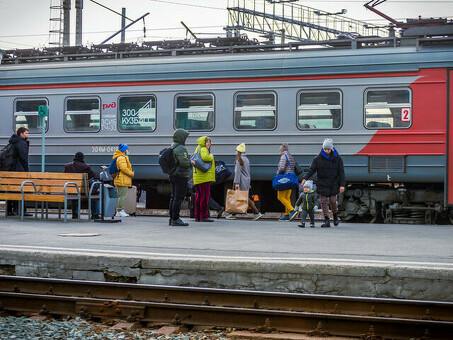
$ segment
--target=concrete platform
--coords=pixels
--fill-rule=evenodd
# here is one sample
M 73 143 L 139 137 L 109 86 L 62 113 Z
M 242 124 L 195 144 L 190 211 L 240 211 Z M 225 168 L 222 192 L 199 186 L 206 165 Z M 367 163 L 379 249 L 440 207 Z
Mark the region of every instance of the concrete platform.
M 234 220 L 217 220 L 213 223 L 197 223 L 188 219 L 189 227 L 170 227 L 166 217 L 140 217 L 128 217 L 118 224 L 100 224 L 87 221 L 64 223 L 58 220 L 0 219 L 0 274 L 105 281 L 132 282 L 151 284 L 261 290 L 306 293 L 453 301 L 453 226 L 444 226 L 357 224 L 342 224 L 338 227 L 324 228 L 298 228 L 296 222 Z

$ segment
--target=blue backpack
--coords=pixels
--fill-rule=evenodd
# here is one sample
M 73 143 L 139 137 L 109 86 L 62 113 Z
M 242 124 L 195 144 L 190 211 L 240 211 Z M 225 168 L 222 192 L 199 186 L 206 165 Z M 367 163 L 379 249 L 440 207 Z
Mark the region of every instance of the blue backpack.
M 116 158 L 114 159 L 113 159 L 109 167 L 108 168 L 108 173 L 114 178 L 118 175 L 119 171 L 119 169 L 117 167 L 117 158 Z

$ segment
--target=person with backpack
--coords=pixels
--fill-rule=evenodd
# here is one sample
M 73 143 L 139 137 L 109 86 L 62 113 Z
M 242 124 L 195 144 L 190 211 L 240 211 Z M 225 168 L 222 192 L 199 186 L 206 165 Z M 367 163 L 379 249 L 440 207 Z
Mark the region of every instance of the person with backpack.
M 120 144 L 118 148 L 113 155 L 113 160 L 111 165 L 109 168 L 109 172 L 114 176 L 114 184 L 118 191 L 118 199 L 116 207 L 116 217 L 128 217 L 129 215 L 124 211 L 123 206 L 125 201 L 127 197 L 128 188 L 132 186 L 132 178 L 134 174 L 129 158 L 129 148 L 127 144 Z M 116 165 L 117 172 L 115 177 L 115 171 L 110 169 L 115 167 L 113 166 Z
M 95 179 L 95 174 L 89 165 L 85 163 L 84 158 L 84 154 L 81 152 L 77 152 L 74 157 L 73 161 L 66 164 L 64 168 L 64 173 L 88 173 L 88 181 Z M 92 211 L 91 219 L 95 220 L 96 219 L 100 219 L 99 210 L 100 212 L 100 201 L 94 201 Z M 72 201 L 72 218 L 77 220 L 78 216 L 78 205 L 76 201 Z
M 188 223 L 183 222 L 180 218 L 181 205 L 186 195 L 187 189 L 187 185 L 189 178 L 189 173 L 191 168 L 191 164 L 185 144 L 186 140 L 189 135 L 189 132 L 181 128 L 177 128 L 173 134 L 173 142 L 170 147 L 172 157 L 163 166 L 164 172 L 168 172 L 169 178 L 171 185 L 171 193 L 169 205 L 169 226 L 188 226 Z M 161 167 L 164 159 L 165 156 L 161 156 L 160 159 Z M 164 149 L 161 155 L 165 153 L 168 149 Z
M 317 193 L 319 194 L 321 201 L 321 206 L 324 216 L 325 221 L 320 227 L 330 227 L 329 214 L 329 202 L 333 215 L 333 221 L 335 226 L 339 225 L 337 202 L 337 194 L 345 192 L 345 175 L 343 161 L 336 149 L 334 148 L 332 139 L 326 138 L 323 143 L 320 153 L 314 158 L 308 171 L 303 178 L 302 185 L 313 175 L 317 172 Z
M 29 157 L 29 143 L 28 139 L 29 133 L 29 129 L 22 126 L 17 129 L 16 133 L 11 136 L 9 140 L 9 146 L 10 144 L 9 152 L 5 150 L 5 159 L 2 159 L 2 163 L 9 164 L 9 169 L 4 170 L 23 172 L 28 172 L 29 170 L 28 155 Z M 8 201 L 7 212 L 7 216 L 18 216 L 18 201 Z M 24 215 L 27 216 L 32 216 L 32 214 L 25 212 Z M 4 149 L 8 149 L 8 145 L 7 147 Z
M 202 161 L 206 163 L 211 163 L 210 168 L 205 172 L 199 170 L 194 167 L 193 174 L 193 180 L 196 192 L 195 205 L 195 221 L 200 222 L 215 222 L 209 216 L 208 208 L 209 210 L 210 186 L 211 182 L 215 182 L 215 163 L 214 156 L 210 153 L 211 140 L 208 136 L 204 136 L 197 139 L 197 143 L 198 145 L 194 153 L 199 153 Z M 195 166 L 195 162 L 193 159 L 192 162 Z
M 278 166 L 277 174 L 287 174 L 294 171 L 295 167 L 295 159 L 291 154 L 288 149 L 288 143 L 283 143 L 280 147 L 279 151 L 281 156 L 279 161 Z M 293 219 L 297 212 L 293 207 L 291 203 L 291 198 L 292 188 L 287 190 L 277 191 L 277 197 L 280 202 L 284 205 L 285 209 L 285 215 L 277 221 L 283 222 L 288 221 Z

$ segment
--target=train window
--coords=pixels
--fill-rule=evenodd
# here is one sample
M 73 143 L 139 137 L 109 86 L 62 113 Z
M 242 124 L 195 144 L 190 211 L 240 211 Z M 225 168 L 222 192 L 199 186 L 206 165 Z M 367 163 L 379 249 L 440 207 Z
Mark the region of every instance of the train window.
M 42 129 L 42 119 L 38 115 L 38 106 L 47 106 L 48 104 L 47 99 L 21 99 L 15 101 L 14 109 L 14 118 L 15 130 L 21 126 L 28 128 L 30 133 L 40 133 Z M 45 118 L 45 130 L 48 131 L 48 115 Z
M 175 128 L 182 128 L 188 130 L 202 130 L 211 131 L 214 127 L 214 96 L 211 94 L 199 94 L 195 95 L 176 95 L 175 122 Z
M 340 91 L 336 90 L 332 90 L 328 91 L 303 91 L 299 92 L 298 98 L 297 125 L 299 129 L 339 129 L 342 124 L 342 96 Z
M 64 127 L 66 132 L 96 132 L 100 130 L 100 102 L 99 98 L 66 98 L 65 110 Z
M 154 131 L 156 127 L 156 97 L 148 95 L 144 96 L 120 97 L 119 102 L 119 131 Z
M 238 130 L 273 130 L 276 126 L 276 97 L 275 93 L 264 93 L 237 93 L 235 97 L 234 120 L 234 127 Z
M 412 119 L 411 115 L 412 101 L 410 89 L 404 88 L 406 89 L 370 89 L 365 92 L 365 127 L 369 129 L 380 129 L 403 128 L 407 128 L 411 126 Z

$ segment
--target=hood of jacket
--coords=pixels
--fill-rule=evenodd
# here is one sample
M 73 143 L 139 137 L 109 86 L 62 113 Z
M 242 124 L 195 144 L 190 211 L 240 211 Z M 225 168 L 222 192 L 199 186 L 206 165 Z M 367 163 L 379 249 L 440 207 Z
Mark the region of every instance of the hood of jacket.
M 12 144 L 17 144 L 19 141 L 24 140 L 26 141 L 27 140 L 22 138 L 16 134 L 13 134 L 9 140 L 9 143 Z
M 120 156 L 126 156 L 126 154 L 118 150 L 117 149 L 113 155 L 113 159 L 115 159 L 119 157 Z
M 201 136 L 203 137 L 199 137 L 197 140 L 197 144 L 201 147 L 205 147 L 206 145 L 206 139 L 209 137 L 207 136 Z
M 173 136 L 173 141 L 182 145 L 185 145 L 185 142 L 188 136 L 189 136 L 189 132 L 184 129 L 180 128 L 179 128 L 175 130 Z
M 329 159 L 330 159 L 329 155 L 323 150 L 325 149 L 321 149 L 321 155 L 326 158 Z M 338 153 L 336 149 L 334 147 L 333 150 L 333 155 L 335 159 L 338 155 Z

